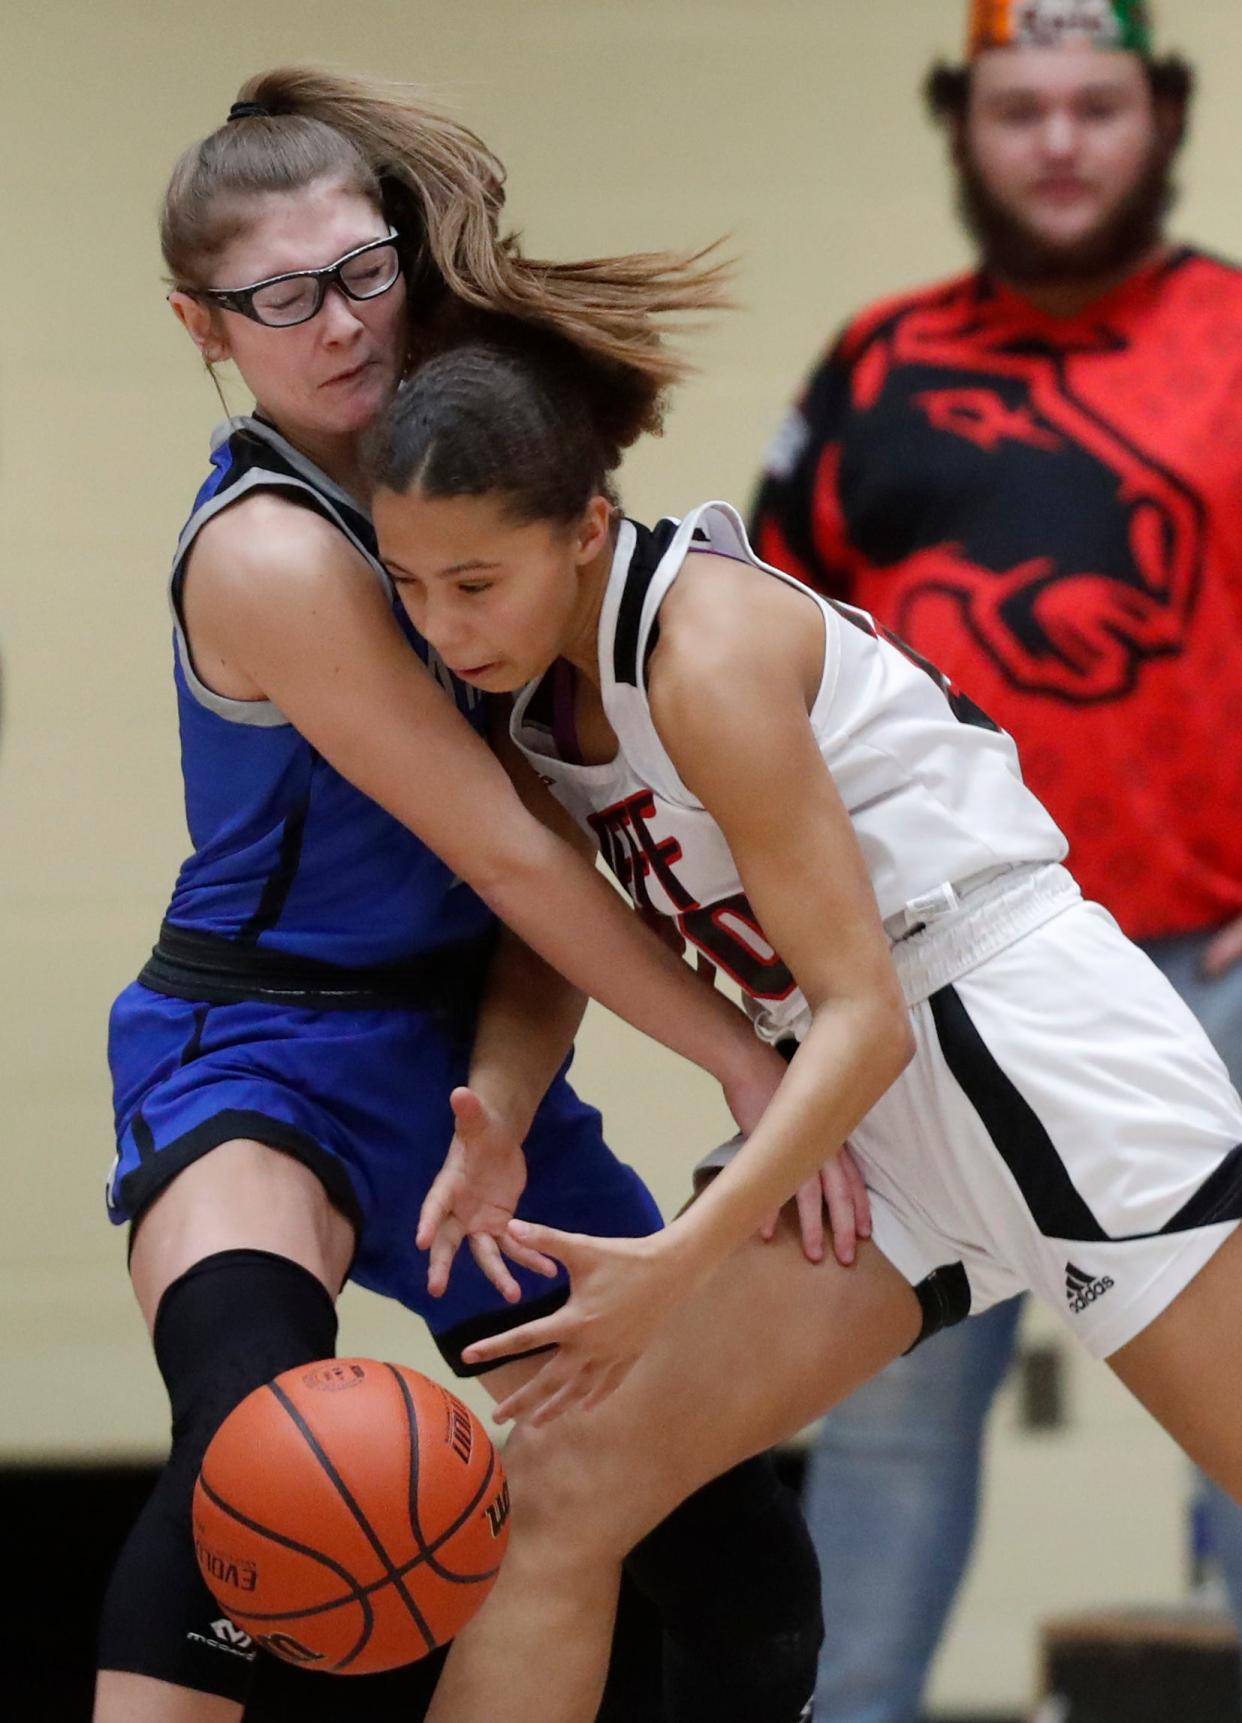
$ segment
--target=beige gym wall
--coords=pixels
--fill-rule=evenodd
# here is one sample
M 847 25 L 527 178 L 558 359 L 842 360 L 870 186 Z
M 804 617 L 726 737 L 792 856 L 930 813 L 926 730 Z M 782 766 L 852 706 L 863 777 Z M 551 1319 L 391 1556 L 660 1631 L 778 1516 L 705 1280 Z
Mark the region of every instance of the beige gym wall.
M 163 582 L 170 549 L 205 465 L 207 433 L 219 414 L 213 391 L 163 303 L 154 217 L 163 180 L 180 148 L 221 121 L 242 77 L 265 65 L 298 58 L 420 82 L 485 135 L 510 166 L 509 212 L 532 252 L 560 256 L 703 243 L 725 233 L 741 262 L 738 309 L 693 343 L 703 373 L 681 392 L 664 438 L 632 456 L 623 483 L 633 513 L 677 512 L 710 495 L 746 501 L 765 445 L 801 375 L 845 314 L 865 300 L 956 269 L 968 254 L 954 222 L 940 144 L 922 117 L 916 86 L 931 57 L 959 50 L 963 0 L 247 0 L 164 7 L 135 0 L 6 0 L 0 30 L 5 252 L 0 329 L 0 501 L 2 505 L 4 729 L 0 758 L 0 914 L 5 985 L 0 1010 L 5 1202 L 0 1217 L 0 1305 L 11 1348 L 0 1420 L 0 1457 L 155 1453 L 164 1438 L 165 1406 L 124 1274 L 124 1237 L 107 1226 L 100 1197 L 112 1154 L 103 1038 L 109 1001 L 144 959 L 184 848 Z M 1087 1528 L 1095 1576 L 1109 1598 L 1171 1594 L 1177 1583 L 1181 1470 L 1161 1439 L 1140 1428 L 1104 1375 L 1073 1366 L 1072 1388 L 1094 1436 L 999 1443 L 984 1561 L 939 1677 L 942 1695 L 1000 1702 L 1026 1692 L 1032 1570 L 1065 1572 Z M 667 1207 L 679 1200 L 690 1160 L 722 1129 L 723 1112 L 708 1086 L 598 1013 L 591 1017 L 578 1067 L 580 1086 L 605 1109 L 613 1142 L 647 1174 Z M 1237 0 L 1167 0 L 1163 37 L 1196 61 L 1203 80 L 1177 230 L 1229 255 L 1242 252 L 1235 172 L 1241 141 L 1242 9 Z M 365 1295 L 346 1296 L 343 1345 L 437 1367 L 412 1318 Z M 1070 1450 L 1107 1440 L 1113 1489 L 1073 1483 Z M 1147 1518 L 1128 1546 L 1122 1534 L 1141 1500 Z M 1101 1571 L 1101 1543 L 1122 1537 L 1117 1560 Z

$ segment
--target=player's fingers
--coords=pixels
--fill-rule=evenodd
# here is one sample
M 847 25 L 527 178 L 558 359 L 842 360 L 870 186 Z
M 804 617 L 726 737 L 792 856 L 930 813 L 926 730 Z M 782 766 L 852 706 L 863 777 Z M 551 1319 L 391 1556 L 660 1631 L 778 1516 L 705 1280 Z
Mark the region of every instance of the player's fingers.
M 823 1259 L 824 1250 L 823 1199 L 818 1177 L 804 1183 L 796 1194 L 796 1205 L 804 1255 L 809 1261 L 817 1263 Z
M 628 1362 L 616 1364 L 603 1373 L 581 1402 L 581 1408 L 584 1412 L 593 1410 L 611 1395 L 629 1373 L 630 1366 Z
M 471 1234 L 470 1239 L 470 1248 L 475 1261 L 485 1276 L 509 1303 L 517 1303 L 521 1297 L 521 1288 L 511 1273 L 495 1239 L 487 1234 Z
M 593 1367 L 589 1364 L 575 1364 L 562 1353 L 554 1357 L 531 1378 L 498 1405 L 493 1415 L 495 1422 L 506 1422 L 522 1419 L 541 1423 L 549 1405 L 563 1410 L 570 1404 L 575 1402 L 589 1389 Z
M 561 1375 L 551 1364 L 545 1366 L 526 1382 L 496 1405 L 492 1414 L 492 1421 L 499 1425 L 525 1416 L 561 1383 Z
M 542 1426 L 555 1420 L 573 1407 L 582 1405 L 590 1393 L 593 1383 L 593 1372 L 588 1364 L 576 1369 L 558 1390 L 545 1397 L 527 1413 L 528 1421 L 533 1425 Z
M 507 1233 L 499 1247 L 509 1259 L 547 1278 L 555 1277 L 559 1272 L 558 1264 L 550 1257 L 519 1243 Z
M 425 1250 L 430 1249 L 450 1205 L 446 1196 L 442 1194 L 437 1180 L 430 1189 L 420 1211 L 415 1240 L 417 1248 Z
M 515 1219 L 510 1221 L 506 1230 L 507 1236 L 518 1244 L 534 1250 L 571 1268 L 574 1258 L 580 1255 L 582 1248 L 590 1242 L 580 1235 L 566 1232 L 534 1222 Z
M 479 1134 L 487 1125 L 487 1113 L 483 1102 L 470 1088 L 463 1086 L 453 1090 L 449 1096 L 457 1133 L 464 1138 Z
M 458 1223 L 450 1219 L 443 1224 L 431 1243 L 428 1270 L 428 1290 L 431 1296 L 440 1297 L 446 1289 L 455 1257 L 463 1236 L 463 1231 Z
M 869 1239 L 872 1233 L 872 1221 L 870 1195 L 861 1171 L 851 1154 L 847 1152 L 842 1155 L 842 1164 L 853 1202 L 857 1236 L 861 1239 Z
M 765 1220 L 760 1229 L 760 1238 L 766 1242 L 771 1242 L 775 1235 L 779 1220 L 779 1211 L 773 1211 Z
M 843 1266 L 849 1266 L 855 1261 L 857 1240 L 854 1201 L 843 1169 L 838 1159 L 824 1166 L 821 1174 L 822 1200 L 827 1205 L 834 1255 Z
M 472 1365 L 495 1362 L 517 1354 L 556 1344 L 573 1326 L 572 1318 L 568 1324 L 565 1320 L 566 1307 L 551 1316 L 545 1317 L 473 1343 L 464 1350 L 462 1356 L 465 1362 Z

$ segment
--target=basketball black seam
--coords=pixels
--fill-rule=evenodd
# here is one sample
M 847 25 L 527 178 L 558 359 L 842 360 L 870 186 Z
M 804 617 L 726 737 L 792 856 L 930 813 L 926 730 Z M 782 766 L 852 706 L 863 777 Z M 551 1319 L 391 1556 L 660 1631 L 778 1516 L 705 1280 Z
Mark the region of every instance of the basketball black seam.
M 469 1584 L 492 1576 L 498 1569 L 493 1567 L 487 1574 L 475 1576 L 459 1574 L 441 1564 L 436 1558 L 436 1553 L 471 1517 L 486 1495 L 496 1471 L 496 1456 L 494 1447 L 490 1442 L 487 1470 L 475 1494 L 456 1519 L 434 1541 L 427 1538 L 421 1524 L 418 1508 L 419 1457 L 417 1412 L 405 1378 L 391 1365 L 386 1365 L 397 1384 L 405 1409 L 411 1449 L 408 1510 L 413 1536 L 420 1550 L 419 1561 L 425 1559 L 431 1570 L 441 1577 L 456 1583 Z
M 424 1639 L 429 1652 L 437 1647 L 437 1641 L 427 1622 L 411 1596 L 401 1575 L 369 1521 L 303 1416 L 276 1381 L 266 1385 L 287 1413 L 322 1466 L 367 1538 Z M 359 1653 L 360 1647 L 334 1666 L 337 1670 L 345 1668 Z
M 425 1562 L 438 1576 L 457 1584 L 480 1584 L 494 1579 L 500 1564 L 476 1574 L 467 1575 L 454 1572 L 435 1560 L 436 1552 L 455 1535 L 482 1501 L 496 1474 L 496 1453 L 490 1442 L 487 1470 L 474 1496 L 456 1519 L 433 1539 L 428 1540 L 417 1517 L 416 1492 L 418 1472 L 417 1415 L 403 1378 L 390 1366 L 386 1366 L 396 1379 L 406 1411 L 411 1443 L 413 1496 L 410 1517 L 419 1552 L 411 1561 L 395 1566 L 381 1547 L 380 1552 L 388 1569 L 383 1578 L 361 1585 L 343 1566 L 331 1558 L 249 1517 L 223 1499 L 200 1473 L 204 1494 L 222 1513 L 277 1544 L 311 1558 L 342 1579 L 348 1590 L 317 1605 L 292 1610 L 264 1612 L 245 1610 L 247 1619 L 256 1623 L 275 1623 L 305 1619 L 329 1613 L 349 1602 L 356 1602 L 362 1611 L 364 1624 L 361 1639 L 333 1668 L 340 1671 L 363 1651 L 374 1630 L 374 1614 L 369 1600 L 373 1594 L 392 1582 L 407 1602 L 400 1580 Z M 320 1460 L 335 1484 L 330 1462 L 323 1455 Z M 426 1640 L 429 1631 L 422 1621 L 415 1621 Z M 437 1648 L 433 1637 L 429 1650 Z
M 363 1615 L 363 1626 L 361 1640 L 347 1655 L 351 1662 L 366 1646 L 374 1626 L 374 1616 L 367 1589 L 360 1586 L 345 1568 L 331 1558 L 249 1517 L 223 1499 L 210 1485 L 200 1469 L 199 1483 L 208 1499 L 221 1511 L 241 1524 L 281 1545 L 310 1558 L 336 1573 L 350 1587 L 347 1595 L 332 1602 L 305 1610 L 265 1613 L 244 1611 L 248 1619 L 258 1622 L 289 1620 L 322 1613 L 347 1601 L 357 1601 Z
M 310 1555 L 340 1575 L 349 1587 L 346 1593 L 330 1598 L 319 1604 L 293 1610 L 277 1612 L 245 1611 L 251 1620 L 269 1622 L 299 1619 L 327 1613 L 350 1601 L 356 1601 L 368 1609 L 366 1600 L 392 1582 L 387 1574 L 377 1580 L 361 1584 L 331 1558 L 309 1549 L 249 1518 L 222 1500 L 202 1477 L 203 1489 L 214 1504 L 239 1522 L 301 1553 Z M 494 1465 L 489 1463 L 488 1473 L 472 1506 L 434 1539 L 423 1543 L 419 1554 L 396 1568 L 395 1573 L 403 1578 L 427 1561 L 454 1535 L 486 1489 L 494 1473 Z M 476 1584 L 492 1579 L 500 1569 L 498 1565 L 473 1575 L 456 1574 L 437 1566 L 432 1570 L 458 1584 Z

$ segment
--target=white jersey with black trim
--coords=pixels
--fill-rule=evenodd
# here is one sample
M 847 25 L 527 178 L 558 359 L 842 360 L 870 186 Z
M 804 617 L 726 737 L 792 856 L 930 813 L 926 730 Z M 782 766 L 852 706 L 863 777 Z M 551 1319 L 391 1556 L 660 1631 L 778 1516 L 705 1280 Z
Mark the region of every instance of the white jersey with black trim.
M 957 902 L 962 888 L 1024 864 L 1058 863 L 1068 848 L 1057 826 L 1023 782 L 1014 743 L 934 670 L 858 609 L 823 598 L 754 556 L 738 513 L 727 503 L 709 502 L 651 532 L 629 520 L 622 520 L 599 622 L 599 663 L 604 710 L 620 745 L 615 759 L 601 766 L 568 764 L 557 747 L 548 677 L 520 690 L 510 719 L 513 740 L 577 823 L 594 833 L 607 863 L 638 905 L 676 918 L 686 937 L 740 984 L 765 1039 L 805 1032 L 807 1005 L 749 906 L 725 838 L 713 819 L 682 781 L 653 723 L 644 674 L 663 601 L 691 549 L 723 556 L 793 586 L 820 609 L 825 637 L 823 674 L 809 717 L 822 756 L 848 809 L 884 920 L 894 939 Z

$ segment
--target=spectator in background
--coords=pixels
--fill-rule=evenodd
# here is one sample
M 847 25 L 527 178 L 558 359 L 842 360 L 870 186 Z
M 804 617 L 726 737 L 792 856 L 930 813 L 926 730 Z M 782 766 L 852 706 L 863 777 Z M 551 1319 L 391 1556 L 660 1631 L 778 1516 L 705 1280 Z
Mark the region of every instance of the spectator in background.
M 1198 1015 L 1242 1088 L 1242 270 L 1165 238 L 1174 164 L 1186 129 L 1193 75 L 1181 58 L 1154 56 L 1146 8 L 1132 0 L 974 0 L 967 64 L 933 69 L 925 91 L 952 150 L 962 216 L 978 248 L 978 268 L 963 277 L 877 305 L 854 320 L 818 368 L 774 444 L 756 504 L 753 536 L 762 556 L 824 592 L 863 607 L 946 673 L 1019 742 L 1026 780 L 1068 835 L 1075 875 L 1154 959 Z M 809 1471 L 807 1512 L 821 1553 L 827 1630 L 815 1711 L 816 1723 L 912 1723 L 974 1536 L 982 1426 L 1012 1351 L 1019 1310 L 1011 1303 L 951 1331 L 896 1365 L 827 1418 Z M 1237 1616 L 1242 1620 L 1242 1512 L 1201 1479 L 1203 1507 Z

